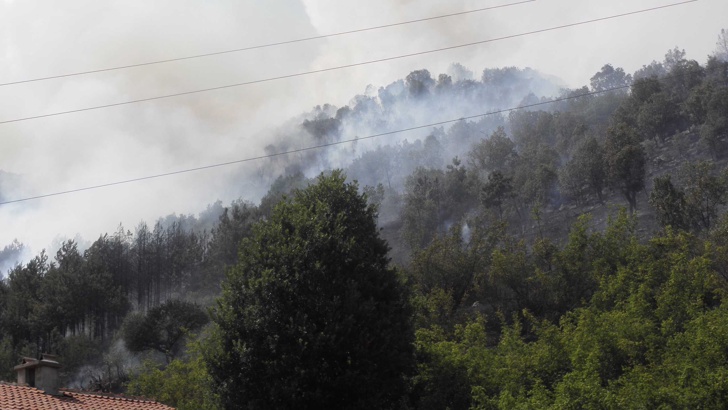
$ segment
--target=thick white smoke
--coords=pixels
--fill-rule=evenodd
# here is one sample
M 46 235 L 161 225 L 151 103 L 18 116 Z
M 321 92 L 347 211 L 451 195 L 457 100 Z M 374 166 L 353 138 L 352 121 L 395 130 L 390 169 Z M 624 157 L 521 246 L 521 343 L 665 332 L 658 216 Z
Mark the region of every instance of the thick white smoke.
M 265 147 L 285 140 L 292 149 L 309 142 L 287 134 L 281 125 L 321 104 L 347 105 L 355 94 L 376 95 L 379 88 L 424 67 L 434 75 L 447 72 L 452 62 L 461 62 L 478 79 L 484 67 L 525 66 L 562 78 L 570 88 L 581 86 L 606 62 L 633 71 L 652 60 L 661 60 L 666 50 L 677 45 L 686 49 L 689 57 L 702 61 L 713 48 L 728 8 L 726 2 L 698 2 L 685 6 L 623 19 L 468 48 L 212 92 L 17 123 L 0 124 L 0 170 L 21 176 L 22 183 L 0 193 L 6 199 L 55 192 L 265 154 Z M 476 0 L 458 2 L 387 0 L 280 0 L 272 3 L 248 0 L 204 2 L 173 0 L 149 2 L 70 0 L 61 3 L 49 0 L 0 1 L 0 82 L 5 82 L 223 50 L 397 22 L 506 3 Z M 612 2 L 542 1 L 454 18 L 287 46 L 69 78 L 0 87 L 0 121 L 265 78 L 388 57 L 524 32 L 664 4 L 657 0 Z M 121 224 L 131 229 L 142 219 L 149 221 L 170 213 L 196 213 L 217 199 L 227 202 L 240 196 L 256 201 L 267 188 L 256 162 L 15 204 L 0 206 L 0 248 L 16 238 L 35 252 L 50 245 L 57 236 L 72 238 L 78 233 L 90 241 Z M 331 155 L 330 164 L 342 163 L 341 150 L 334 149 L 320 155 Z M 414 122 L 431 118 L 425 109 L 408 114 Z M 349 128 L 348 135 L 367 131 Z M 461 116 L 454 111 L 440 114 Z

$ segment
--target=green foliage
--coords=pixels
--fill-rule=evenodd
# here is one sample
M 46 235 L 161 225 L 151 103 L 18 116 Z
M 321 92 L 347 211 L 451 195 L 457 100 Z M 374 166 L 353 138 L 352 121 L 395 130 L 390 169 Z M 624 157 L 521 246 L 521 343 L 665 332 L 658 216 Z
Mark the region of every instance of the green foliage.
M 497 210 L 498 216 L 503 217 L 503 207 L 504 203 L 513 197 L 512 179 L 505 176 L 500 171 L 494 171 L 488 176 L 488 180 L 482 187 L 480 195 L 480 200 L 483 206 L 487 209 L 489 208 Z
M 560 161 L 558 153 L 550 146 L 546 144 L 533 142 L 529 145 L 524 147 L 514 172 L 513 175 L 513 186 L 519 200 L 524 203 L 528 207 L 538 204 L 545 206 L 549 205 L 556 196 L 557 171 Z M 516 212 L 521 213 L 516 205 Z
M 528 204 L 538 204 L 549 205 L 554 197 L 556 189 L 556 183 L 558 178 L 555 166 L 544 164 L 537 164 L 535 170 L 531 169 L 531 173 L 519 172 L 516 177 L 521 177 L 528 175 L 524 179 L 516 180 L 521 184 L 521 198 L 527 201 Z M 528 158 L 524 156 L 524 164 L 530 162 Z M 520 171 L 526 171 L 524 166 Z
M 542 111 L 516 110 L 509 113 L 509 120 L 511 128 L 511 133 L 513 140 L 520 149 L 542 145 L 550 147 L 554 146 L 556 141 L 556 131 L 553 113 Z
M 301 172 L 294 172 L 284 176 L 280 176 L 274 181 L 266 195 L 261 200 L 259 208 L 262 215 L 269 216 L 272 212 L 274 208 L 279 202 L 283 200 L 295 190 L 307 186 L 309 182 Z
M 696 162 L 689 162 L 682 166 L 678 173 L 681 187 L 675 187 L 672 183 L 669 175 L 661 177 L 655 179 L 653 189 L 650 196 L 650 202 L 656 212 L 658 219 L 663 226 L 671 226 L 677 229 L 691 230 L 695 232 L 709 231 L 715 224 L 718 216 L 719 209 L 728 202 L 728 190 L 726 183 L 728 176 L 724 173 L 716 175 L 714 163 L 707 161 L 700 161 Z
M 387 266 L 387 244 L 377 235 L 375 208 L 368 205 L 355 184 L 346 184 L 344 176 L 336 170 L 330 177 L 320 176 L 315 184 L 295 193 L 294 199 L 278 204 L 270 219 L 256 226 L 253 238 L 242 243 L 239 264 L 229 272 L 214 318 L 218 326 L 217 347 L 210 353 L 209 362 L 212 375 L 224 405 L 251 408 L 395 408 L 405 392 L 405 377 L 410 371 L 412 360 L 412 336 L 407 299 L 395 272 Z
M 577 147 L 571 160 L 560 169 L 558 175 L 560 191 L 566 198 L 574 200 L 578 203 L 584 202 L 587 193 L 591 193 L 595 194 L 600 202 L 602 202 L 602 192 L 606 184 L 606 177 L 605 162 L 603 148 L 595 138 L 585 138 Z
M 701 128 L 701 137 L 707 146 L 714 154 L 716 158 L 721 158 L 726 150 L 725 143 L 728 138 L 728 119 L 726 119 L 725 113 L 728 108 L 728 86 L 723 85 L 722 87 L 716 87 L 712 89 L 709 97 L 706 97 L 705 105 L 705 122 Z
M 302 124 L 302 128 L 312 135 L 317 143 L 326 142 L 331 142 L 337 140 L 341 125 L 341 120 L 337 118 L 327 117 L 323 112 L 319 112 L 315 119 L 310 120 L 306 119 Z
M 443 188 L 444 173 L 440 170 L 419 168 L 407 179 L 405 187 L 404 206 L 402 210 L 403 238 L 412 250 L 417 250 L 427 245 L 435 236 L 440 226 L 443 204 L 445 200 Z
M 415 386 L 422 403 L 437 403 L 426 408 L 472 408 L 485 409 L 582 408 L 605 409 L 638 408 L 695 408 L 722 408 L 727 400 L 725 360 L 727 340 L 724 306 L 720 303 L 726 286 L 711 268 L 711 247 L 684 233 L 667 233 L 641 246 L 631 235 L 630 220 L 621 213 L 604 234 L 588 233 L 586 219 L 575 227 L 567 245 L 554 259 L 553 271 L 585 272 L 591 283 L 591 302 L 562 315 L 558 325 L 525 311 L 509 325 L 502 327 L 497 345 L 485 333 L 485 326 L 479 319 L 458 327 L 450 335 L 437 326 L 417 331 L 417 348 L 421 363 Z M 469 402 L 462 396 L 466 390 L 470 391 Z
M 631 82 L 631 75 L 625 73 L 623 69 L 619 67 L 615 69 L 611 64 L 605 64 L 598 73 L 591 77 L 590 82 L 592 91 L 601 91 L 613 89 L 615 88 L 628 86 Z
M 191 216 L 172 216 L 98 238 L 84 253 L 70 240 L 50 259 L 43 253 L 26 264 L 14 267 L 0 284 L 0 363 L 7 372 L 19 356 L 45 351 L 61 353 L 67 376 L 83 363 L 104 361 L 104 373 L 91 383 L 107 391 L 126 377 L 126 370 L 104 354 L 132 305 L 147 313 L 129 315 L 124 329 L 131 349 L 155 349 L 166 354 L 168 367 L 145 366 L 131 388 L 184 408 L 215 408 L 211 388 L 222 393 L 228 407 L 418 408 L 487 409 L 579 408 L 726 408 L 726 326 L 723 299 L 728 278 L 728 216 L 719 217 L 728 201 L 723 157 L 728 149 L 728 63 L 712 56 L 704 67 L 675 47 L 660 61 L 637 70 L 631 90 L 591 95 L 587 87 L 567 91 L 545 111 L 516 110 L 506 117 L 491 114 L 474 123 L 464 119 L 447 128 L 437 127 L 413 142 L 390 143 L 356 155 L 348 174 L 366 185 L 362 195 L 337 172 L 312 186 L 302 172 L 310 166 L 328 167 L 328 156 L 321 152 L 273 158 L 262 173 L 285 168 L 286 174 L 275 181 L 259 207 L 241 200 L 224 209 L 219 202 L 206 211 L 205 224 Z M 338 141 L 354 120 L 365 120 L 369 129 L 380 130 L 406 118 L 405 104 L 443 110 L 458 101 L 470 106 L 511 106 L 514 94 L 525 104 L 537 102 L 533 71 L 506 68 L 484 70 L 481 82 L 418 70 L 374 94 L 356 96 L 349 107 L 319 106 L 299 124 L 310 140 Z M 206 350 L 210 375 L 197 347 L 182 357 L 181 337 L 205 320 L 182 323 L 185 315 L 160 303 L 175 298 L 207 300 L 217 294 L 227 269 L 231 272 L 216 314 L 219 330 Z M 631 79 L 623 70 L 607 64 L 590 81 L 592 92 L 628 85 Z M 649 210 L 634 213 L 648 174 L 654 177 Z M 624 196 L 631 209 L 604 219 L 615 194 Z M 377 235 L 378 228 L 395 248 L 389 255 L 403 265 L 403 277 L 388 267 L 387 246 Z M 410 380 L 412 327 L 416 326 L 417 373 Z M 17 257 L 22 245 L 14 244 L 0 251 L 0 257 Z M 265 149 L 270 154 L 288 150 L 289 138 Z M 650 239 L 655 218 L 665 229 Z M 464 165 L 457 157 L 448 165 L 444 160 L 455 153 L 468 159 Z M 717 162 L 687 162 L 712 155 Z M 672 175 L 677 160 L 687 163 Z
M 570 110 L 563 112 L 558 112 L 554 114 L 554 127 L 556 135 L 556 143 L 553 148 L 556 150 L 561 158 L 569 156 L 573 153 L 575 147 L 578 146 L 590 131 L 590 125 L 595 128 L 598 124 L 590 124 L 589 120 L 585 114 L 576 110 Z
M 191 339 L 187 347 L 187 357 L 174 359 L 165 367 L 161 368 L 156 362 L 146 361 L 138 372 L 133 374 L 128 384 L 128 393 L 132 395 L 138 395 L 154 399 L 180 410 L 214 410 L 219 409 L 219 398 L 213 394 L 212 379 L 207 370 L 202 351 L 205 347 L 203 342 Z
M 690 217 L 688 213 L 684 192 L 678 189 L 672 184 L 670 176 L 666 176 L 655 178 L 653 184 L 653 188 L 650 194 L 649 203 L 655 210 L 658 221 L 664 227 L 670 226 L 676 229 L 688 229 Z
M 467 318 L 472 311 L 472 306 L 485 296 L 478 285 L 486 274 L 493 250 L 504 233 L 503 227 L 499 226 L 492 229 L 471 228 L 468 224 L 457 224 L 452 227 L 447 235 L 436 239 L 426 248 L 416 253 L 407 272 L 413 291 L 414 304 L 416 308 L 415 324 L 419 327 L 427 327 L 437 325 L 447 329 Z
M 631 103 L 643 104 L 650 101 L 650 98 L 662 90 L 660 83 L 657 76 L 651 76 L 646 78 L 638 79 L 633 83 L 631 91 Z
M 14 366 L 18 364 L 18 362 L 10 338 L 4 336 L 0 338 L 0 380 L 13 380 L 14 376 L 16 376 L 15 372 L 12 370 Z
M 363 188 L 363 192 L 366 197 L 368 204 L 376 206 L 378 208 L 382 203 L 384 199 L 385 195 L 385 190 L 384 186 L 380 182 L 376 187 L 372 186 L 366 186 Z
M 65 337 L 60 343 L 58 349 L 60 363 L 62 363 L 61 376 L 67 379 L 75 377 L 81 367 L 90 363 L 97 363 L 103 360 L 103 351 L 105 347 L 101 341 L 82 334 Z
M 644 181 L 646 170 L 646 156 L 643 148 L 640 144 L 633 128 L 625 124 L 618 124 L 610 130 L 605 146 L 605 155 L 608 179 L 611 186 L 617 189 L 622 193 L 629 203 L 630 211 L 635 212 L 637 205 L 637 195 L 645 186 Z
M 477 183 L 471 172 L 470 174 L 457 156 L 446 167 L 444 178 L 445 204 L 445 220 L 461 220 L 473 207 L 477 206 L 477 199 L 476 189 Z
M 46 325 L 39 315 L 41 305 L 41 288 L 43 279 L 48 269 L 48 259 L 45 253 L 42 253 L 34 258 L 24 266 L 17 266 L 8 273 L 6 297 L 3 304 L 2 318 L 3 328 L 11 338 L 14 347 L 26 342 L 40 343 L 45 335 L 44 329 Z
M 520 321 L 504 328 L 499 340 L 493 346 L 486 332 L 486 323 L 481 319 L 476 319 L 465 325 L 458 325 L 450 338 L 440 328 L 420 329 L 417 333 L 417 351 L 421 361 L 419 371 L 414 383 L 415 408 L 485 409 L 545 408 L 554 402 L 553 391 L 555 385 L 569 369 L 569 359 L 562 343 L 559 328 L 546 322 L 540 322 L 527 314 L 527 320 L 538 340 L 534 342 L 526 342 L 522 336 L 524 328 Z
M 407 75 L 405 80 L 405 84 L 408 90 L 410 97 L 415 98 L 422 98 L 426 96 L 430 93 L 430 89 L 435 85 L 435 81 L 433 80 L 429 71 L 425 69 L 414 71 Z
M 191 332 L 197 331 L 210 320 L 204 310 L 194 303 L 171 299 L 144 314 L 140 313 L 131 313 L 125 321 L 122 331 L 122 335 L 127 348 L 133 352 L 140 352 L 148 350 L 154 350 L 164 354 L 168 364 L 180 353 L 184 337 Z
M 637 124 L 640 135 L 645 139 L 654 139 L 664 142 L 666 138 L 671 136 L 678 130 L 680 121 L 680 114 L 678 106 L 674 100 L 664 92 L 659 92 L 650 96 L 648 100 L 642 103 L 637 114 Z
M 418 168 L 407 180 L 405 186 L 404 203 L 401 212 L 401 219 L 403 224 L 402 235 L 404 240 L 414 253 L 426 246 L 439 234 L 443 234 L 447 229 L 445 225 L 451 221 L 458 221 L 475 205 L 474 188 L 474 183 L 456 156 L 452 162 L 445 170 Z
M 472 404 L 473 379 L 488 379 L 481 374 L 489 369 L 491 351 L 486 347 L 485 324 L 481 321 L 475 321 L 466 326 L 458 325 L 455 330 L 455 334 L 451 341 L 440 327 L 436 327 L 419 329 L 416 334 L 416 349 L 419 362 L 417 376 L 413 379 L 412 402 L 416 409 L 470 409 Z
M 533 285 L 536 281 L 532 261 L 529 257 L 528 250 L 523 241 L 518 241 L 511 238 L 506 238 L 497 249 L 493 251 L 491 256 L 492 260 L 488 274 L 480 284 L 481 288 L 487 290 L 485 299 L 497 301 L 501 312 L 508 314 L 519 311 L 527 306 L 533 295 L 531 292 L 536 289 Z
M 503 173 L 509 172 L 514 162 L 518 156 L 515 149 L 515 145 L 511 139 L 507 136 L 503 127 L 499 127 L 489 138 L 481 140 L 481 142 L 475 145 L 469 153 L 469 162 L 471 167 L 475 172 L 484 176 L 493 171 L 499 171 Z
M 686 163 L 680 170 L 679 174 L 681 182 L 684 188 L 686 204 L 689 214 L 690 221 L 694 228 L 698 231 L 711 229 L 717 218 L 719 207 L 726 204 L 728 200 L 728 188 L 726 184 L 728 177 L 727 173 L 716 175 L 714 163 L 706 161 Z
M 207 246 L 207 257 L 209 261 L 206 267 L 206 276 L 197 282 L 196 286 L 205 290 L 214 290 L 216 295 L 219 291 L 219 285 L 224 277 L 224 272 L 227 267 L 233 265 L 237 260 L 239 245 L 244 238 L 251 237 L 253 224 L 262 216 L 258 208 L 251 204 L 243 201 L 237 201 L 232 203 L 230 207 L 226 208 L 219 217 L 217 226 L 212 230 L 210 240 Z

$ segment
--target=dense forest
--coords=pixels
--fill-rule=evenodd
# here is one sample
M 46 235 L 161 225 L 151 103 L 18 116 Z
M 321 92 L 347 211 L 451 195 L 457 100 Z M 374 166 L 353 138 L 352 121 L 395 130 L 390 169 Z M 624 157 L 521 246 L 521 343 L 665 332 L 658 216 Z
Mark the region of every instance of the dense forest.
M 15 241 L 0 250 L 0 267 L 6 269 L 0 288 L 0 379 L 13 380 L 12 368 L 19 357 L 48 352 L 60 354 L 64 383 L 75 387 L 151 396 L 182 409 L 229 408 L 245 402 L 249 408 L 318 407 L 443 409 L 586 408 L 724 408 L 728 405 L 728 315 L 721 301 L 728 284 L 728 50 L 719 49 L 703 64 L 685 58 L 685 52 L 676 48 L 632 74 L 606 63 L 583 89 L 565 89 L 532 69 L 485 69 L 479 79 L 459 64 L 435 78 L 426 69 L 355 99 L 345 106 L 322 105 L 281 127 L 279 140 L 265 149 L 270 153 L 382 133 L 448 118 L 470 117 L 424 130 L 412 141 L 393 135 L 268 159 L 258 175 L 273 179 L 268 192 L 257 204 L 242 198 L 226 206 L 216 201 L 198 215 L 172 215 L 101 235 L 85 249 L 70 239 L 53 256 L 43 251 L 21 264 L 24 245 Z M 287 321 L 307 323 L 308 308 L 330 320 L 344 320 L 315 298 L 336 301 L 376 337 L 335 352 L 345 342 L 311 338 L 311 352 L 325 352 L 330 366 L 302 353 Z M 369 365 L 332 374 L 337 359 L 353 364 L 368 351 L 378 354 Z M 329 265 L 353 266 L 354 283 L 322 278 L 328 269 L 348 276 L 349 272 Z M 281 379 L 264 387 L 254 380 L 264 367 L 270 380 Z M 289 398 L 290 402 L 265 402 L 263 392 Z M 337 260 L 342 251 L 367 267 L 361 274 L 351 258 Z M 243 379 L 235 379 L 234 360 L 242 361 Z M 377 387 L 378 395 L 352 388 L 361 384 Z M 375 310 L 389 320 L 372 321 L 370 313 Z M 391 352 L 373 348 L 386 339 Z M 349 336 L 354 326 L 334 328 Z M 230 334 L 249 343 L 242 349 Z M 326 379 L 317 386 L 312 372 Z M 309 360 L 295 364 L 296 353 Z M 283 303 L 281 294 L 298 302 Z

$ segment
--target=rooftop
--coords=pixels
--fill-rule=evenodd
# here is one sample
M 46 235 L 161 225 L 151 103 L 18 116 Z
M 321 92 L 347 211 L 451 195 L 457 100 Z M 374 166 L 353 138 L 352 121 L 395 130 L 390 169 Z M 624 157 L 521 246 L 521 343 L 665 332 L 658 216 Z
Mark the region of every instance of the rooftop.
M 27 410 L 32 409 L 43 410 L 47 409 L 68 410 L 168 410 L 174 410 L 173 408 L 150 400 L 129 398 L 125 397 L 73 391 L 60 389 L 58 395 L 47 394 L 42 390 L 32 387 L 10 383 L 0 382 L 0 410 Z

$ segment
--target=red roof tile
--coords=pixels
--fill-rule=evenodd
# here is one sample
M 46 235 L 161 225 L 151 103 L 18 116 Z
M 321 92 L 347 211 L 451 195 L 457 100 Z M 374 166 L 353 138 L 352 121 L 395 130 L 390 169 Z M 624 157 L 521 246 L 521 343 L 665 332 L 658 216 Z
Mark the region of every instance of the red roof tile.
M 41 390 L 30 387 L 0 382 L 0 409 L 5 410 L 112 410 L 174 410 L 173 408 L 153 401 L 147 400 L 80 392 L 70 391 L 61 391 L 62 395 L 56 396 L 46 394 Z

